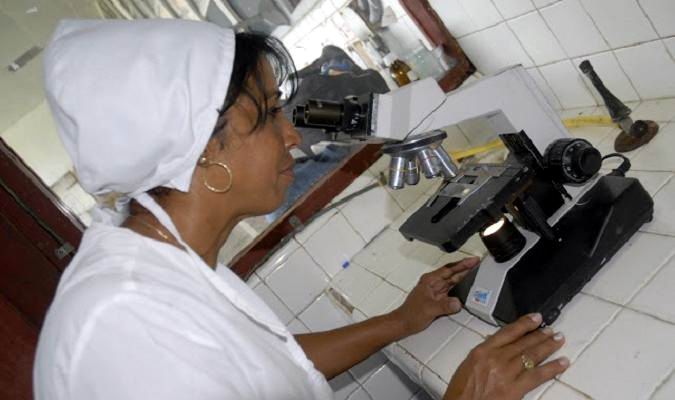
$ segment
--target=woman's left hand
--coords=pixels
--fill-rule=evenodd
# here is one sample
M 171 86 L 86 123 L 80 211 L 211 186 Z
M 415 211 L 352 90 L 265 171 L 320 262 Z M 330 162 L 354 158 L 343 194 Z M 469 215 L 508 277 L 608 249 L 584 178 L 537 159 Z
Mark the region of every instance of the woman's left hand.
M 455 263 L 448 264 L 434 271 L 426 273 L 420 277 L 418 284 L 414 287 L 402 305 L 390 314 L 405 326 L 406 336 L 420 332 L 429 326 L 433 320 L 440 316 L 455 314 L 461 310 L 462 306 L 458 298 L 448 296 L 448 291 L 457 284 L 473 269 L 480 263 L 480 258 L 474 257 L 464 259 Z

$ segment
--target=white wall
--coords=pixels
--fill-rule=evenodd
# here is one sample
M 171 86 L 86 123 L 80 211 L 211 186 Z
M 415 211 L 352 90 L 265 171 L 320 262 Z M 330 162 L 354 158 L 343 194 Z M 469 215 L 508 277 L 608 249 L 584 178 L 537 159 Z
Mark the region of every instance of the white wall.
M 602 101 L 578 70 L 578 64 L 585 59 L 589 59 L 607 86 L 624 102 L 675 96 L 675 3 L 671 0 L 430 0 L 433 6 L 481 73 L 490 74 L 509 65 L 519 63 L 525 66 L 540 86 L 555 108 L 567 108 L 602 105 Z

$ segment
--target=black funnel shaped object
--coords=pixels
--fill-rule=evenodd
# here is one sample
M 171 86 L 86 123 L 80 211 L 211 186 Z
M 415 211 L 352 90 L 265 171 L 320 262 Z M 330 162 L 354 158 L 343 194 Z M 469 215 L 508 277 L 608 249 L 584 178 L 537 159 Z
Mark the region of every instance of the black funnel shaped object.
M 578 66 L 581 70 L 590 80 L 603 99 L 606 106 L 613 121 L 618 123 L 618 122 L 630 117 L 631 111 L 628 107 L 609 91 L 595 71 L 590 61 L 585 60 Z

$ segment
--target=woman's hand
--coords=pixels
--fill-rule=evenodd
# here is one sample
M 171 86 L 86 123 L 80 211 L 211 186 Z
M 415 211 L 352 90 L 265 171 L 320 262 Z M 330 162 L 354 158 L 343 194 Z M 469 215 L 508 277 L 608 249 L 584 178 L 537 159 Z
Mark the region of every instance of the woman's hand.
M 460 300 L 454 297 L 448 297 L 448 291 L 458 283 L 474 268 L 481 262 L 478 257 L 464 259 L 458 262 L 449 264 L 429 273 L 422 275 L 418 283 L 409 294 L 403 304 L 390 314 L 404 325 L 405 336 L 420 332 L 429 326 L 434 319 L 442 315 L 454 314 L 460 311 L 462 306 Z
M 507 326 L 488 338 L 485 342 L 474 348 L 456 371 L 444 396 L 444 400 L 520 400 L 529 392 L 545 382 L 564 372 L 569 367 L 569 360 L 565 357 L 539 365 L 564 344 L 564 337 L 560 334 L 554 334 L 550 328 L 538 329 L 542 322 L 541 314 L 530 314 Z

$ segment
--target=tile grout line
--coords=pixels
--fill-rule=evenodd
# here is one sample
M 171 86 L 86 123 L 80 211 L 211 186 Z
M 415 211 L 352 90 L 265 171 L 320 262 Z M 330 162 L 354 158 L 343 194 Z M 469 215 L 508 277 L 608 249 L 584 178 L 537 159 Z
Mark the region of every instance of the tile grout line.
M 490 0 L 490 2 L 493 6 L 502 19 L 505 24 L 506 28 L 511 32 L 516 39 L 518 43 L 528 58 L 532 62 L 532 66 L 536 66 L 536 62 L 532 56 L 522 43 L 522 41 L 512 28 L 508 21 L 515 19 L 516 17 L 509 19 L 505 18 L 503 14 L 496 5 L 495 0 Z M 522 15 L 529 14 L 526 13 Z
M 660 391 L 660 389 L 673 379 L 675 379 L 675 367 L 671 367 L 671 369 L 664 377 L 656 386 L 649 396 L 649 399 L 653 399 L 656 394 Z
M 567 383 L 561 381 L 557 379 L 554 381 L 564 386 L 580 395 L 584 397 L 588 400 L 593 400 L 592 396 L 591 396 L 577 388 Z M 542 395 L 542 396 L 552 388 L 549 387 Z
M 620 315 L 623 310 L 620 306 L 613 314 L 605 324 L 601 326 L 599 330 L 593 335 L 586 345 L 582 347 L 578 354 L 574 358 L 574 360 L 570 359 L 570 367 L 579 360 L 582 356 L 598 339 L 602 334 L 616 319 Z M 562 382 L 562 379 L 559 380 Z

